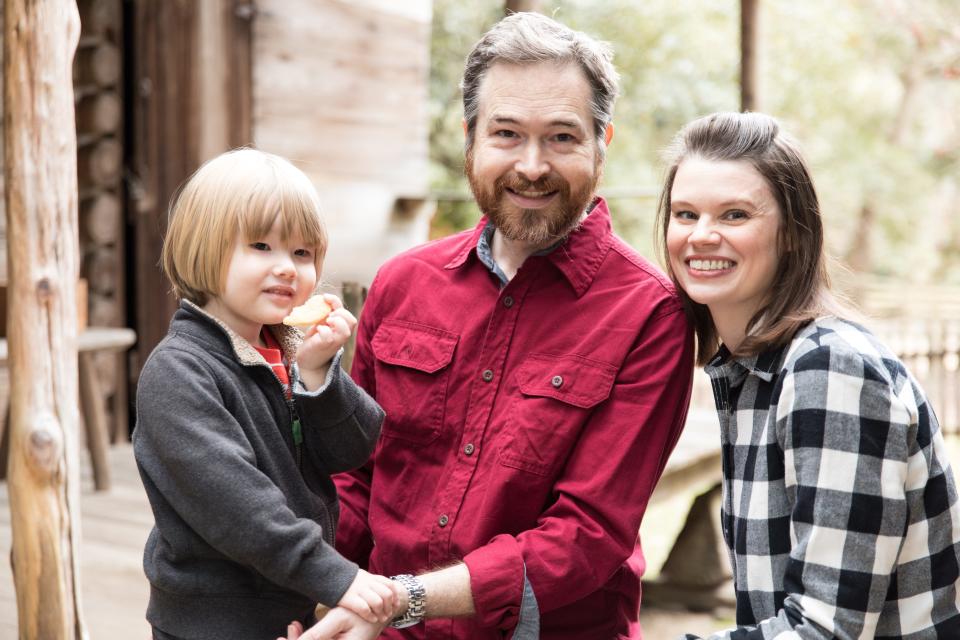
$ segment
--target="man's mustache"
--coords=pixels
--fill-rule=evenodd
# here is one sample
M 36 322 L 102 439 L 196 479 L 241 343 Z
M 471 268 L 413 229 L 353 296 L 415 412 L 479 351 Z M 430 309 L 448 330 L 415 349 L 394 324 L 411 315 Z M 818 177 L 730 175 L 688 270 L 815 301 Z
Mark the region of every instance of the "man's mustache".
M 562 191 L 567 185 L 566 181 L 558 175 L 551 173 L 540 178 L 535 181 L 531 181 L 523 177 L 516 173 L 511 172 L 503 176 L 497 180 L 497 184 L 498 190 L 508 189 L 512 191 L 528 191 L 545 192 Z

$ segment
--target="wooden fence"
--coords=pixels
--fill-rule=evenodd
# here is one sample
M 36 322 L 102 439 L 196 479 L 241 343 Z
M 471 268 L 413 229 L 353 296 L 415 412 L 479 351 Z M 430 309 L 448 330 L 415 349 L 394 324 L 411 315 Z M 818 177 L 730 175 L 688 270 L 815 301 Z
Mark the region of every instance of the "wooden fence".
M 888 345 L 904 362 L 926 392 L 945 434 L 960 435 L 960 373 L 960 318 L 956 317 L 952 319 L 890 318 L 871 322 L 870 327 L 880 339 Z

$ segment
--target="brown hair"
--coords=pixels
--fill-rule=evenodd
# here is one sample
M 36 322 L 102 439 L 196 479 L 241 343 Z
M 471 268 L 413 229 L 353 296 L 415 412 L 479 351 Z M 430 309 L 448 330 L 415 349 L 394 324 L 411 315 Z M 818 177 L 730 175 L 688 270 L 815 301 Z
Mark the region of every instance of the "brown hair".
M 479 95 L 482 82 L 487 72 L 495 63 L 530 64 L 541 62 L 575 63 L 581 68 L 591 87 L 592 95 L 591 103 L 596 139 L 603 141 L 607 126 L 612 122 L 614 105 L 619 89 L 619 76 L 613 65 L 613 51 L 611 46 L 582 32 L 576 31 L 542 14 L 530 12 L 519 12 L 503 18 L 486 33 L 468 55 L 461 84 L 466 132 L 466 147 L 468 151 L 472 145 L 479 109 Z M 597 146 L 603 154 L 606 145 L 601 144 Z
M 747 325 L 747 336 L 734 352 L 738 356 L 755 355 L 769 348 L 786 344 L 800 328 L 819 316 L 847 312 L 845 305 L 831 292 L 823 240 L 823 228 L 819 203 L 811 174 L 797 144 L 780 126 L 777 120 L 762 113 L 716 113 L 690 122 L 677 134 L 666 154 L 668 165 L 657 211 L 658 249 L 662 259 L 667 255 L 666 240 L 671 208 L 671 192 L 678 167 L 686 158 L 697 157 L 713 161 L 747 161 L 763 176 L 775 198 L 782 215 L 778 233 L 779 266 L 769 291 L 777 294 L 769 296 Z M 678 289 L 697 336 L 697 364 L 706 364 L 719 345 L 719 338 L 708 308 L 692 300 L 678 285 Z M 677 279 L 668 261 L 664 260 L 670 277 L 677 283 Z
M 315 188 L 303 172 L 281 157 L 253 149 L 243 148 L 224 153 L 206 162 L 186 181 L 172 198 L 161 258 L 162 266 L 178 299 L 186 299 L 201 306 L 223 291 L 226 270 L 239 233 L 247 242 L 265 236 L 279 215 L 283 239 L 295 234 L 315 249 L 315 265 L 319 276 L 327 245 L 327 234 L 320 216 L 319 198 Z

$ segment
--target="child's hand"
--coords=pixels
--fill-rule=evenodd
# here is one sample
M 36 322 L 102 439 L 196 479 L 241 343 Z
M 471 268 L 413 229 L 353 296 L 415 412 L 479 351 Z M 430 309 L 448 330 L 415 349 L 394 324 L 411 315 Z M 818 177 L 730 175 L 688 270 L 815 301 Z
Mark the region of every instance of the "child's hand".
M 357 325 L 357 320 L 343 305 L 339 298 L 330 294 L 324 294 L 324 298 L 333 310 L 327 318 L 324 324 L 315 325 L 306 332 L 304 340 L 297 352 L 297 360 L 304 385 L 309 390 L 315 390 L 324 383 L 331 360 L 336 353 L 349 339 Z
M 289 624 L 287 628 L 287 634 L 286 638 L 278 638 L 275 640 L 297 640 L 300 638 L 304 631 L 302 624 L 298 621 L 294 621 Z
M 347 591 L 339 602 L 338 606 L 348 609 L 370 623 L 384 623 L 395 617 L 399 612 L 400 601 L 399 588 L 395 581 L 383 576 L 371 574 L 361 569 Z

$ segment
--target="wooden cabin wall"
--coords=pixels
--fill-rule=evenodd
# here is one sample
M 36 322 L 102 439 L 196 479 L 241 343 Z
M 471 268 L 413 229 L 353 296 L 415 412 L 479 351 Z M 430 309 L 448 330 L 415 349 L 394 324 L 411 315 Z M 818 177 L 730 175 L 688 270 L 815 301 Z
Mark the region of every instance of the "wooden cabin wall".
M 143 361 L 165 334 L 176 306 L 167 281 L 158 267 L 170 198 L 181 183 L 205 161 L 228 149 L 250 143 L 250 40 L 251 2 L 244 0 L 131 0 L 135 93 L 132 97 L 134 120 L 130 173 L 133 184 L 130 195 L 133 263 L 128 266 L 134 274 L 133 325 L 139 336 L 132 373 L 136 376 Z
M 428 77 L 432 8 L 430 0 L 258 0 L 253 27 L 253 136 L 257 147 L 288 157 L 311 177 L 320 194 L 331 240 L 324 269 L 324 280 L 336 284 L 345 281 L 370 282 L 378 266 L 388 257 L 427 239 L 431 206 L 424 201 L 428 190 Z

